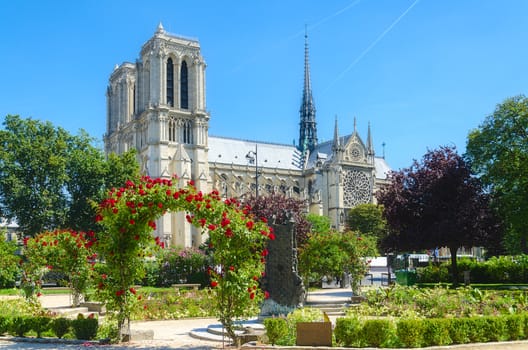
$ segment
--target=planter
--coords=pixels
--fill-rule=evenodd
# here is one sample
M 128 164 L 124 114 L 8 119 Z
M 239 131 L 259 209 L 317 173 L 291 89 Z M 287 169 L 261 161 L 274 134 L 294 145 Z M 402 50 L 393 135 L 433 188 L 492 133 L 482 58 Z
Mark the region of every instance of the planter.
M 332 346 L 332 322 L 298 322 L 296 325 L 296 346 Z

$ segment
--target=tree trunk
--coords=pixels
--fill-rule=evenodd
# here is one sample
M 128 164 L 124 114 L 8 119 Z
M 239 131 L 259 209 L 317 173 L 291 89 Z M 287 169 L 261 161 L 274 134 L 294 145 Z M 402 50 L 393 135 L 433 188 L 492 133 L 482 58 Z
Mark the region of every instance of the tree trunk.
M 451 266 L 453 277 L 452 275 L 453 286 L 456 287 L 458 286 L 458 274 L 457 257 L 457 253 L 458 247 L 454 246 L 450 246 L 452 247 L 449 247 L 451 255 Z

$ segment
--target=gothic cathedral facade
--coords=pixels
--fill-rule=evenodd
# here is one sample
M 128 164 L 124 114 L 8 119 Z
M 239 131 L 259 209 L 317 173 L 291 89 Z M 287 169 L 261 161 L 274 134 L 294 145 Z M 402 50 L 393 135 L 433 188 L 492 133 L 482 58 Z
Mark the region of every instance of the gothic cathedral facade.
M 384 159 L 375 156 L 369 125 L 366 144 L 359 135 L 355 125 L 351 135 L 339 136 L 336 118 L 333 141 L 317 143 L 315 107 L 312 95 L 307 40 L 305 44 L 305 68 L 303 97 L 300 112 L 300 125 L 299 142 L 297 146 L 258 141 L 208 136 L 208 128 L 210 116 L 206 109 L 205 63 L 198 41 L 167 33 L 160 23 L 153 37 L 144 44 L 136 63 L 124 63 L 116 67 L 110 76 L 107 91 L 107 129 L 104 138 L 106 153 L 122 153 L 132 149 L 136 150 L 142 173 L 154 177 L 169 177 L 175 174 L 185 182 L 192 179 L 199 190 L 206 192 L 216 189 L 225 197 L 243 198 L 248 196 L 280 193 L 308 201 L 308 212 L 328 216 L 336 229 L 344 229 L 348 210 L 360 203 L 374 203 L 374 192 L 385 184 L 390 169 Z M 155 234 L 171 245 L 184 247 L 199 246 L 202 242 L 201 232 L 186 222 L 184 213 L 170 213 L 159 219 Z

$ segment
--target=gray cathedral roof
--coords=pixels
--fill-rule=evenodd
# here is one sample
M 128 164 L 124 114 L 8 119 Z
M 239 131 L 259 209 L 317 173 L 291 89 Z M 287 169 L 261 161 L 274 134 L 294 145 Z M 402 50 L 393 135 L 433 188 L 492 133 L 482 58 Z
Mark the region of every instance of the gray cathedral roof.
M 289 145 L 245 140 L 230 138 L 213 136 L 209 136 L 208 141 L 208 159 L 209 163 L 231 164 L 235 165 L 244 166 L 248 165 L 255 166 L 245 157 L 249 154 L 253 157 L 255 151 L 257 152 L 258 164 L 259 167 L 283 169 L 284 170 L 294 170 L 298 171 L 302 170 L 301 155 L 294 145 Z
M 267 168 L 298 171 L 302 170 L 302 165 L 301 154 L 295 146 L 275 143 L 270 143 L 259 141 L 254 141 L 223 137 L 214 136 L 210 136 L 208 140 L 209 151 L 208 152 L 208 161 L 211 163 L 236 165 L 241 166 L 255 166 L 245 157 L 249 154 L 253 157 L 256 149 L 258 155 L 258 166 Z M 328 141 L 317 145 L 310 155 L 306 167 L 309 169 L 315 167 L 318 162 L 321 165 L 332 160 L 333 155 L 332 148 L 332 141 Z M 386 179 L 391 169 L 383 157 L 374 157 L 375 175 L 377 179 Z M 342 137 L 344 144 L 351 135 Z

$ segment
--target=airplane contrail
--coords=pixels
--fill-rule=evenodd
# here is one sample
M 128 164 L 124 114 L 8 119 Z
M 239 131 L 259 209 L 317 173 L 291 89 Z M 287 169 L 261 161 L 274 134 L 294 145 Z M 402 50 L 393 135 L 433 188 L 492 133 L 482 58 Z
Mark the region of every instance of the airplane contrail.
M 273 48 L 277 48 L 282 46 L 286 44 L 290 41 L 296 38 L 305 34 L 307 29 L 313 29 L 321 25 L 331 19 L 345 12 L 351 8 L 357 5 L 361 0 L 356 0 L 335 12 L 325 17 L 318 21 L 313 25 L 308 25 L 306 29 L 297 32 L 291 35 L 273 46 Z M 247 63 L 252 62 L 263 56 L 259 53 L 260 54 L 253 55 L 252 57 L 233 69 L 233 72 L 241 70 Z
M 331 82 L 323 92 L 325 92 L 334 84 L 338 81 L 359 62 L 367 53 L 375 47 L 377 43 L 383 39 L 407 14 L 420 0 L 415 0 L 405 11 L 384 30 L 362 53 L 350 64 Z

